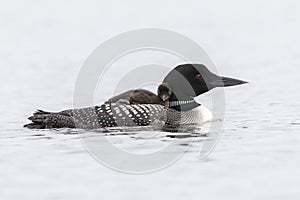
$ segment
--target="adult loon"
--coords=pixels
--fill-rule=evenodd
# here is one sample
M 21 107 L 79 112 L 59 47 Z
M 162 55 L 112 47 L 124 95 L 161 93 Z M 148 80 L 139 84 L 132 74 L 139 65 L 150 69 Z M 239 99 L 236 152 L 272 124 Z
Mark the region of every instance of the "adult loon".
M 23 127 L 40 129 L 49 128 L 81 128 L 94 129 L 107 127 L 124 126 L 144 126 L 158 123 L 163 124 L 163 130 L 175 130 L 183 124 L 199 124 L 212 120 L 212 113 L 206 108 L 194 100 L 195 97 L 207 92 L 216 87 L 224 87 L 237 85 L 247 83 L 247 82 L 231 78 L 219 76 L 209 71 L 205 65 L 201 64 L 184 64 L 176 67 L 167 74 L 162 83 L 158 88 L 157 95 L 147 90 L 140 89 L 136 90 L 130 90 L 121 94 L 111 98 L 103 104 L 99 106 L 77 109 L 66 110 L 59 112 L 46 112 L 38 109 L 32 116 L 27 118 L 33 122 L 25 125 Z

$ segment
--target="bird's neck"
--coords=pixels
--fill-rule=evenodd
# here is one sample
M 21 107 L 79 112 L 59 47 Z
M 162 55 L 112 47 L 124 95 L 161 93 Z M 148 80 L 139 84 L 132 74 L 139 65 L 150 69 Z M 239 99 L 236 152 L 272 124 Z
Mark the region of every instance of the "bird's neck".
M 193 97 L 183 97 L 185 98 L 179 97 L 179 98 L 173 94 L 172 94 L 169 100 L 169 108 L 176 109 L 174 110 L 181 111 L 187 111 L 197 107 L 201 105 L 195 101 Z

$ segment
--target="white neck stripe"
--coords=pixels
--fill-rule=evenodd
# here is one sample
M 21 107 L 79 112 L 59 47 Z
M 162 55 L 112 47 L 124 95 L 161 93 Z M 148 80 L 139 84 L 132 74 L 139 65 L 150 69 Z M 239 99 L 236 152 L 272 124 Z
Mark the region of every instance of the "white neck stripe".
M 183 101 L 170 101 L 169 103 L 169 107 L 173 107 L 185 104 L 187 104 L 195 102 L 195 100 L 185 100 Z

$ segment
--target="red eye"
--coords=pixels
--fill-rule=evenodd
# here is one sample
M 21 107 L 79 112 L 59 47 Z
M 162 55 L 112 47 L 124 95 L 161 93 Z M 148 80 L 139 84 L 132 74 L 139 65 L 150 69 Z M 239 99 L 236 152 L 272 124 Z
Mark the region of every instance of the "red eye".
M 200 79 L 202 78 L 201 74 L 198 74 L 194 77 L 199 80 Z

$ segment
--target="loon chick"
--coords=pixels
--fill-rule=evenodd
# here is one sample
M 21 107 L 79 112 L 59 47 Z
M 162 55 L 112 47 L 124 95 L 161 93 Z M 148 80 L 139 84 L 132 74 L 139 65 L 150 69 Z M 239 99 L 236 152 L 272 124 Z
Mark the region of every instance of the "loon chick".
M 133 125 L 143 126 L 157 123 L 164 124 L 163 130 L 171 131 L 176 129 L 183 124 L 200 124 L 211 120 L 212 116 L 211 112 L 203 106 L 195 101 L 194 97 L 198 96 L 216 87 L 224 87 L 237 85 L 247 83 L 247 82 L 236 79 L 219 76 L 211 72 L 203 64 L 184 64 L 176 67 L 168 73 L 163 82 L 158 88 L 158 96 L 146 90 L 131 90 L 122 94 L 112 98 L 102 105 L 87 108 L 67 110 L 55 113 L 39 110 L 28 118 L 32 123 L 24 125 L 25 127 L 42 129 L 45 128 L 61 128 L 65 127 L 74 128 L 86 128 L 90 129 L 107 127 L 122 126 L 135 126 Z M 128 100 L 131 104 L 116 103 L 123 99 Z
M 129 90 L 125 92 L 115 96 L 106 101 L 105 103 L 127 104 L 159 104 L 168 107 L 168 100 L 170 97 L 172 92 L 171 89 L 168 84 L 164 83 L 163 83 L 158 86 L 157 93 L 159 94 L 157 95 L 148 90 L 142 89 Z

